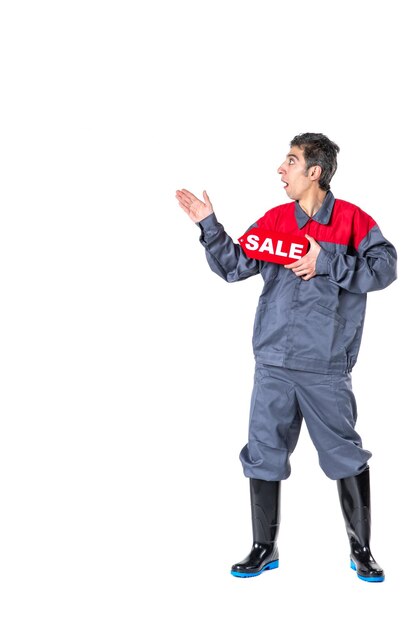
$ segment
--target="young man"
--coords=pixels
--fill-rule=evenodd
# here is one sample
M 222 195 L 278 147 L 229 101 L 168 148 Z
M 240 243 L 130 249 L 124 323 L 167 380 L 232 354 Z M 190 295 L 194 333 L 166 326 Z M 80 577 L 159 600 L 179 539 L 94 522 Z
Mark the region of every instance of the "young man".
M 384 288 L 396 279 L 396 252 L 392 244 L 385 239 L 375 221 L 357 206 L 334 197 L 330 189 L 330 182 L 337 168 L 338 146 L 322 134 L 305 133 L 295 137 L 290 144 L 290 150 L 278 171 L 291 202 L 273 208 L 251 226 L 307 238 L 311 247 L 302 259 L 284 266 L 247 257 L 242 247 L 234 243 L 217 220 L 207 193 L 203 192 L 204 202 L 185 189 L 175 193 L 180 205 L 201 230 L 201 240 L 210 268 L 229 283 L 261 273 L 265 282 L 255 317 L 253 346 L 256 363 L 250 414 L 249 438 L 240 455 L 244 473 L 250 479 L 253 543 L 249 556 L 232 566 L 231 574 L 240 577 L 254 576 L 279 566 L 277 539 L 280 517 L 280 485 L 291 474 L 289 459 L 297 443 L 303 417 L 318 453 L 320 466 L 328 477 L 336 481 L 350 545 L 351 566 L 362 580 L 376 582 L 384 581 L 384 572 L 373 558 L 370 548 L 370 494 L 368 461 L 372 454 L 363 448 L 361 439 L 355 428 L 357 413 L 351 382 L 351 371 L 357 360 L 364 322 L 367 292 Z

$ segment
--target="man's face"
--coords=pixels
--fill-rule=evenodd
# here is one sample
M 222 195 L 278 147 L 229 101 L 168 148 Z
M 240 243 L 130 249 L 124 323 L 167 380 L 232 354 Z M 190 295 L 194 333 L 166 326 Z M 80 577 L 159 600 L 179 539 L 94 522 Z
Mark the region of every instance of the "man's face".
M 313 183 L 306 172 L 306 165 L 302 149 L 296 146 L 292 147 L 287 155 L 285 160 L 277 170 L 284 184 L 284 188 L 288 196 L 294 200 L 301 200 L 303 196 L 311 187 Z

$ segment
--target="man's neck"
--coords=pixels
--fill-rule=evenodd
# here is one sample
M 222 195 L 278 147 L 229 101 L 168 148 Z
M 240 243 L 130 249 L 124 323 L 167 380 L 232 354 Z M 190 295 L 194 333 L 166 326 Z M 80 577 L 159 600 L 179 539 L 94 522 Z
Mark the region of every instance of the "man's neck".
M 313 217 L 318 211 L 322 205 L 327 192 L 327 191 L 319 189 L 315 190 L 309 191 L 307 195 L 299 199 L 298 202 L 303 211 L 310 217 Z

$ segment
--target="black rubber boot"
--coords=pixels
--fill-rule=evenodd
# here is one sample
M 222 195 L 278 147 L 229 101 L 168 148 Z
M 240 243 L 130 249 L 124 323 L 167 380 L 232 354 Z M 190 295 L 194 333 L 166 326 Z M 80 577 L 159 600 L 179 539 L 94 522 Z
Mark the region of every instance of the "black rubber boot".
M 278 534 L 280 519 L 280 481 L 267 481 L 250 478 L 250 490 L 253 537 L 253 545 L 250 553 L 244 560 L 232 566 L 231 574 L 238 577 L 251 577 L 256 576 L 267 570 L 279 567 L 279 555 L 276 541 Z
M 385 578 L 383 570 L 373 558 L 370 548 L 371 522 L 370 497 L 370 481 L 369 466 L 361 474 L 346 478 L 337 480 L 340 501 L 351 549 L 351 567 L 357 572 L 357 576 L 362 580 L 369 582 L 382 582 Z

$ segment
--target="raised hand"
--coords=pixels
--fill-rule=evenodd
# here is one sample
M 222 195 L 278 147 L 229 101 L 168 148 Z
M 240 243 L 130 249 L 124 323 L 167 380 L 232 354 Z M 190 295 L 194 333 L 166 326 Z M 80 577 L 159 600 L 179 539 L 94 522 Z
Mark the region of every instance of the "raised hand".
M 213 207 L 205 190 L 203 193 L 204 201 L 199 200 L 196 196 L 186 189 L 176 190 L 176 197 L 181 207 L 187 213 L 191 220 L 195 223 L 200 221 L 212 213 L 213 213 Z

